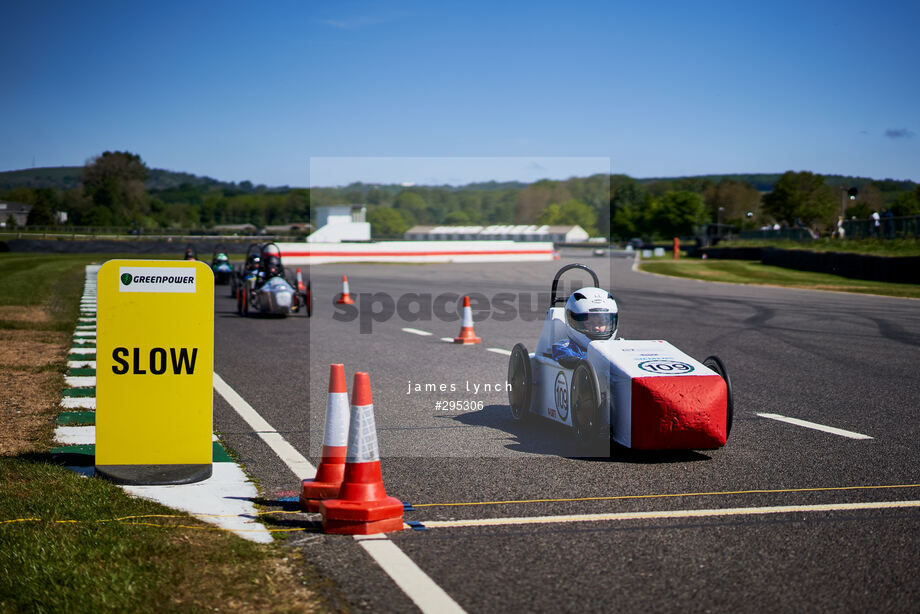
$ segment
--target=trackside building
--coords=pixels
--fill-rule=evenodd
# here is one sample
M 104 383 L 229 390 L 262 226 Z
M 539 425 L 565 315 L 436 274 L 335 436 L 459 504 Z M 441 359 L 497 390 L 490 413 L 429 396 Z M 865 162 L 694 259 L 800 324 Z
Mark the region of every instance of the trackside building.
M 589 234 L 581 227 L 577 225 L 566 226 L 532 225 L 492 225 L 490 226 L 414 226 L 404 233 L 404 238 L 408 241 L 485 241 L 508 240 L 519 242 L 580 243 L 589 240 Z

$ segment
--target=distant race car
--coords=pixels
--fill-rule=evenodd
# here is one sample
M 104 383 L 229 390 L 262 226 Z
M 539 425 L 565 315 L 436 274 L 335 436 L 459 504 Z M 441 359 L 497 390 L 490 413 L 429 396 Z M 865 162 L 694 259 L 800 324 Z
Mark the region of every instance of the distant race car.
M 214 249 L 211 266 L 215 280 L 215 284 L 224 285 L 230 283 L 234 271 L 226 252 L 226 248 L 222 244 L 218 244 Z
M 261 314 L 283 316 L 303 312 L 309 318 L 312 314 L 312 295 L 309 280 L 305 286 L 299 271 L 296 280 L 290 282 L 281 263 L 281 251 L 275 243 L 267 243 L 260 246 L 260 255 L 256 267 L 246 271 L 239 283 L 237 291 L 237 312 L 241 315 Z M 251 264 L 247 256 L 247 265 Z
M 258 243 L 252 243 L 248 246 L 244 262 L 240 265 L 236 266 L 230 280 L 230 294 L 235 299 L 239 299 L 239 292 L 243 285 L 247 277 L 258 273 L 259 266 L 261 259 L 261 245 Z
M 618 311 L 611 293 L 600 289 L 597 275 L 584 264 L 570 264 L 560 269 L 552 281 L 551 302 L 535 352 L 531 354 L 521 342 L 513 347 L 508 369 L 509 397 L 512 419 L 519 421 L 538 415 L 573 428 L 584 449 L 609 451 L 611 440 L 632 450 L 719 449 L 725 444 L 731 429 L 733 416 L 733 395 L 731 381 L 721 360 L 713 355 L 700 363 L 664 340 L 627 340 L 616 337 Z M 595 286 L 577 290 L 569 297 L 556 297 L 559 277 L 569 269 L 583 269 L 591 274 Z

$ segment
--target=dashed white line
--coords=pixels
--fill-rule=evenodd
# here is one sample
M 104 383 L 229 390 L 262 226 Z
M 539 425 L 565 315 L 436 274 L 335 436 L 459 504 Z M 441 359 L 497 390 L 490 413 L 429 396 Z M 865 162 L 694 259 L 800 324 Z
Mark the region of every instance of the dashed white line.
M 394 543 L 384 535 L 369 536 L 355 536 L 356 540 L 391 578 L 423 612 L 432 614 L 445 612 L 460 613 L 465 612 L 450 596 L 427 575 Z M 214 388 L 269 446 L 299 479 L 313 478 L 316 468 L 292 446 L 215 372 L 214 377 Z
M 425 528 L 473 527 L 534 524 L 556 524 L 560 523 L 683 518 L 736 516 L 812 512 L 823 512 L 920 507 L 920 500 L 869 502 L 832 504 L 802 505 L 690 510 L 675 510 L 636 512 L 589 514 L 566 515 L 535 517 L 469 519 L 465 520 L 430 521 L 422 523 Z
M 401 328 L 405 332 L 422 336 L 430 336 L 433 334 L 426 331 L 413 328 Z
M 453 343 L 453 338 L 449 337 L 444 337 L 446 338 L 441 338 L 441 341 L 446 342 Z
M 512 352 L 508 350 L 500 348 L 486 348 L 487 350 L 488 351 L 499 354 L 503 355 L 510 356 Z
M 758 413 L 755 414 L 762 417 L 792 424 L 845 437 L 858 440 L 873 439 L 871 436 L 855 432 L 794 418 L 772 413 Z

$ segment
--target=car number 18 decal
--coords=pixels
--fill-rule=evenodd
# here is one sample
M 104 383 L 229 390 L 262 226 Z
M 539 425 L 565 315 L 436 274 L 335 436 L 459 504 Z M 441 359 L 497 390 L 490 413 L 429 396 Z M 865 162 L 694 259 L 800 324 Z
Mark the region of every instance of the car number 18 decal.
M 689 373 L 695 369 L 692 365 L 682 362 L 671 360 L 656 359 L 644 361 L 638 364 L 639 368 L 645 371 L 658 374 L 669 374 L 673 375 Z
M 568 386 L 564 372 L 560 371 L 555 380 L 554 389 L 555 405 L 559 418 L 563 421 L 567 419 L 569 411 L 569 395 Z

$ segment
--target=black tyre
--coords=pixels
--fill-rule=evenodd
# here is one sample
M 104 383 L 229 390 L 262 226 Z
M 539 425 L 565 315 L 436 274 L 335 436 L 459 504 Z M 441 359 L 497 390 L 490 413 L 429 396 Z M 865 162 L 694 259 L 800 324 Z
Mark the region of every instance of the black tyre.
M 305 293 L 305 297 L 306 313 L 307 317 L 312 317 L 312 296 L 311 283 L 309 280 L 307 283 L 307 288 Z
M 516 421 L 525 421 L 532 415 L 530 411 L 532 398 L 533 375 L 529 352 L 523 344 L 519 343 L 514 346 L 509 360 L 508 375 L 508 381 L 510 385 L 509 396 L 509 402 L 512 419 Z
M 727 419 L 726 438 L 730 433 L 733 421 L 733 391 L 731 379 L 721 359 L 714 355 L 707 358 L 703 361 L 704 365 L 717 373 L 725 382 L 727 390 Z
M 237 288 L 235 295 L 237 311 L 237 315 L 242 315 L 242 295 L 241 288 Z
M 600 409 L 600 386 L 594 368 L 587 360 L 582 359 L 577 365 L 572 376 L 570 400 L 572 415 L 572 421 L 576 436 L 581 443 L 586 444 L 593 443 L 600 437 L 603 424 Z
M 249 314 L 249 295 L 248 288 L 244 285 L 240 291 L 241 313 L 242 316 L 247 317 Z

